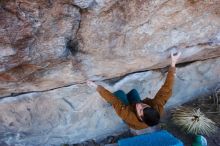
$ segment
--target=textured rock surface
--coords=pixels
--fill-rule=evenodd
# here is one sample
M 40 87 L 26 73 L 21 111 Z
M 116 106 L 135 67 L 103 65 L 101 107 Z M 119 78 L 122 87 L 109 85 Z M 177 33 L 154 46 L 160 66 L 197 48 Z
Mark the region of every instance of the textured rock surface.
M 104 101 L 99 98 L 97 94 L 88 89 L 87 85 L 76 85 L 78 86 L 73 86 L 55 90 L 44 93 L 33 93 L 10 98 L 11 97 L 1 100 L 0 131 L 1 134 L 0 141 L 3 141 L 9 145 L 15 144 L 28 145 L 43 145 L 67 143 L 74 143 L 93 138 L 106 136 L 108 134 L 122 131 L 125 126 L 119 118 L 114 113 L 111 106 L 104 104 Z
M 75 85 L 51 91 L 38 93 L 33 93 L 5 98 L 0 101 L 0 134 L 0 140 L 10 145 L 14 144 L 31 145 L 44 145 L 66 143 L 75 143 L 89 139 L 102 138 L 113 132 L 119 132 L 127 129 L 126 125 L 118 118 L 112 107 L 102 100 L 98 94 L 93 90 L 89 89 L 85 84 L 80 85 Z M 198 96 L 210 93 L 213 85 L 217 84 L 220 79 L 220 59 L 218 58 L 194 63 L 184 68 L 178 68 L 173 95 L 167 104 L 168 107 L 172 107 L 193 99 Z M 166 75 L 155 71 L 149 71 L 147 72 L 137 73 L 129 75 L 115 83 L 112 90 L 121 89 L 127 92 L 133 88 L 136 88 L 139 92 L 142 98 L 147 97 L 152 98 L 162 85 Z
M 0 41 L 0 48 L 2 52 L 0 58 L 0 72 L 1 70 L 0 79 L 1 84 L 0 87 L 0 93 L 5 94 L 28 91 L 48 89 L 50 85 L 55 85 L 54 87 L 62 86 L 67 78 L 72 78 L 72 80 L 79 81 L 78 78 L 80 77 L 74 69 L 69 59 L 68 60 L 69 50 L 72 40 L 74 40 L 76 32 L 79 28 L 80 18 L 79 8 L 74 6 L 70 3 L 58 1 L 36 1 L 32 2 L 27 0 L 21 0 L 15 2 L 11 1 L 7 2 L 2 2 L 0 9 Z M 67 73 L 65 78 L 63 77 L 63 72 Z M 75 72 L 75 76 L 71 76 L 72 72 Z
M 123 131 L 127 129 L 126 125 L 117 117 L 111 107 L 100 98 L 97 93 L 91 90 L 84 84 L 86 79 L 93 79 L 101 82 L 106 79 L 113 86 L 112 91 L 120 88 L 126 91 L 136 87 L 142 96 L 153 97 L 162 84 L 165 76 L 164 69 L 160 72 L 157 68 L 164 68 L 170 63 L 168 58 L 170 50 L 180 50 L 182 55 L 179 63 L 192 62 L 199 60 L 205 60 L 183 66 L 178 69 L 174 91 L 174 95 L 168 103 L 167 107 L 178 105 L 201 95 L 209 93 L 211 88 L 220 80 L 220 4 L 219 0 L 198 1 L 194 0 L 151 0 L 147 1 L 141 0 L 51 0 L 46 1 L 40 0 L 18 0 L 12 1 L 0 0 L 0 146 L 4 143 L 11 145 L 15 144 L 26 145 L 46 145 L 66 143 L 75 143 L 92 138 L 102 138 L 110 133 Z M 130 74 L 121 80 L 116 78 Z M 147 71 L 139 73 L 133 73 L 139 71 Z M 16 95 L 22 93 L 27 94 Z
M 0 48 L 2 52 L 0 56 L 0 95 L 7 96 L 13 93 L 47 90 L 73 84 L 82 83 L 88 78 L 97 80 L 108 79 L 124 75 L 136 71 L 154 69 L 164 67 L 169 64 L 168 57 L 170 51 L 174 48 L 183 52 L 182 58 L 179 62 L 185 62 L 215 57 L 220 56 L 220 23 L 219 1 L 176 1 L 172 0 L 168 1 L 147 1 L 139 0 L 125 1 L 93 0 L 85 1 L 81 0 L 49 1 L 40 1 L 31 2 L 27 0 L 18 0 L 15 2 L 11 1 L 7 2 L 5 1 L 1 6 Z M 83 9 L 81 15 L 78 9 Z
M 93 11 L 92 10 L 82 14 L 81 28 L 78 33 L 83 51 L 87 52 L 82 62 L 90 66 L 89 70 L 87 73 L 90 78 L 95 74 L 106 78 L 110 78 L 113 76 L 119 76 L 129 72 L 163 67 L 168 64 L 168 56 L 171 49 L 181 50 L 183 53 L 181 62 L 196 60 L 202 60 L 206 58 L 210 58 L 216 56 L 220 56 L 220 16 L 219 9 L 220 5 L 219 1 L 198 1 L 194 2 L 186 1 L 176 1 L 170 0 L 150 1 L 138 0 L 128 1 L 124 0 L 115 2 L 109 8 Z

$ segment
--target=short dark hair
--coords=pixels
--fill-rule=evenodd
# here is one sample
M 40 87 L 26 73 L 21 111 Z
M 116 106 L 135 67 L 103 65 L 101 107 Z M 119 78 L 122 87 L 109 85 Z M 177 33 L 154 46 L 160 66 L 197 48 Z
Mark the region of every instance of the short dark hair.
M 143 114 L 144 114 L 143 117 L 141 117 L 144 122 L 149 126 L 153 126 L 159 123 L 160 119 L 160 115 L 158 111 L 151 107 L 146 107 L 145 109 L 144 107 Z

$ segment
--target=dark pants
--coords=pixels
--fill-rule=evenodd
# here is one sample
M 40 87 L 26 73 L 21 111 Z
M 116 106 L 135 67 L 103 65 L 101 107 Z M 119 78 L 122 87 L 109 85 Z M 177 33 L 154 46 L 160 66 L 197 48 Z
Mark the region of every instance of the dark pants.
M 141 102 L 140 96 L 139 95 L 136 89 L 132 89 L 131 91 L 126 94 L 125 93 L 124 91 L 120 90 L 119 90 L 115 92 L 114 93 L 114 94 L 120 101 L 126 105 L 132 104 L 135 103 Z

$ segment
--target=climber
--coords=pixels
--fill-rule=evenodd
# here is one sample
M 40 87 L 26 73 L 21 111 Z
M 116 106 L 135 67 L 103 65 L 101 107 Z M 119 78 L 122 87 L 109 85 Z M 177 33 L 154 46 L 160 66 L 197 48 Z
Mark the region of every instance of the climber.
M 124 122 L 128 124 L 128 126 L 136 130 L 139 130 L 144 129 L 150 126 L 153 126 L 159 123 L 160 118 L 163 112 L 163 107 L 166 103 L 169 98 L 172 94 L 172 90 L 174 81 L 174 74 L 176 69 L 175 66 L 177 61 L 181 54 L 179 51 L 175 56 L 173 52 L 171 52 L 171 53 L 171 65 L 169 68 L 168 72 L 167 77 L 164 84 L 157 93 L 155 97 L 152 99 L 146 98 L 143 100 L 140 99 L 138 92 L 134 89 L 131 90 L 127 95 L 121 90 L 115 91 L 117 92 L 112 93 L 99 84 L 98 86 L 95 82 L 87 80 L 87 84 L 92 88 L 95 88 L 103 98 L 113 106 L 116 112 L 124 121 Z

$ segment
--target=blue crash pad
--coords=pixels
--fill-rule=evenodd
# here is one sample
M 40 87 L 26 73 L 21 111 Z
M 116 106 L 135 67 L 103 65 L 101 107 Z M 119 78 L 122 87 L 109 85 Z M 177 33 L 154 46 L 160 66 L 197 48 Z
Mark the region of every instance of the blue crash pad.
M 121 146 L 184 146 L 182 142 L 178 139 L 173 136 L 173 135 L 168 132 L 164 130 L 160 131 L 146 134 L 139 135 L 134 137 L 123 139 L 118 141 L 118 145 Z

